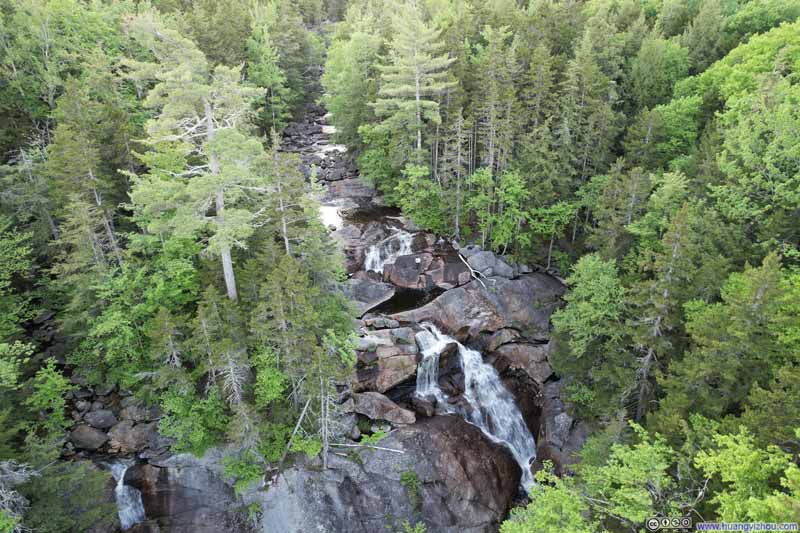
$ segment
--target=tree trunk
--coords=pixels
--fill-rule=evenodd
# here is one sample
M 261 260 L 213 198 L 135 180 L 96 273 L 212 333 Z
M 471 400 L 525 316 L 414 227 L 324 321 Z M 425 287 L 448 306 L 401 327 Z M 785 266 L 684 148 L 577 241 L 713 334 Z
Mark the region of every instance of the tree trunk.
M 226 243 L 221 245 L 220 254 L 223 270 L 223 274 L 228 298 L 233 301 L 238 300 L 238 296 L 232 260 L 230 245 Z M 213 120 L 213 112 L 211 104 L 208 100 L 204 100 L 204 108 L 206 123 L 206 139 L 209 141 L 213 140 L 215 133 L 215 128 Z M 221 228 L 224 224 L 224 191 L 220 189 L 216 191 L 215 200 L 215 204 L 217 225 Z M 209 169 L 212 175 L 217 175 L 220 171 L 218 158 L 213 153 L 209 155 Z
M 233 266 L 230 246 L 226 243 L 221 246 L 220 253 L 223 268 L 223 272 L 228 298 L 233 301 L 238 300 L 238 296 Z M 216 194 L 216 207 L 218 224 L 221 225 L 224 223 L 224 194 L 222 190 L 218 190 Z

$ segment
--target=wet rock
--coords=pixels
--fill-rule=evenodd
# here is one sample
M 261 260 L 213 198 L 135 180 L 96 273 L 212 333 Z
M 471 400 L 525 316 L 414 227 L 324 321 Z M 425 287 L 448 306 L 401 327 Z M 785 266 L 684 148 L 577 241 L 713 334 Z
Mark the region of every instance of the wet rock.
M 418 414 L 427 417 L 432 417 L 436 412 L 436 399 L 432 396 L 427 396 L 423 398 L 417 396 L 413 396 L 411 402 L 413 409 Z
M 100 429 L 108 429 L 115 425 L 118 421 L 112 410 L 102 409 L 100 410 L 92 411 L 85 414 L 83 418 L 86 423 L 95 428 Z
M 83 400 L 78 400 L 80 401 L 75 402 L 75 405 L 76 409 L 82 413 L 88 411 L 91 407 L 91 403 L 87 401 Z
M 233 488 L 225 482 L 223 474 L 223 455 L 220 450 L 211 449 L 201 459 L 187 454 L 175 455 L 155 464 L 137 464 L 128 469 L 125 479 L 126 483 L 140 490 L 147 519 L 163 531 L 182 533 L 216 533 L 222 531 L 249 531 L 247 516 L 235 495 Z
M 395 288 L 390 284 L 368 280 L 360 279 L 349 279 L 345 291 L 350 300 L 356 305 L 358 316 L 362 316 L 367 312 L 393 297 L 395 293 Z
M 443 391 L 450 397 L 456 397 L 461 395 L 465 390 L 465 377 L 461 363 L 457 344 L 451 343 L 446 346 L 440 354 L 439 359 L 438 384 Z
M 80 424 L 74 428 L 70 434 L 69 439 L 75 448 L 93 451 L 98 449 L 109 440 L 109 436 L 104 432 L 85 424 Z
M 520 469 L 506 448 L 489 441 L 479 429 L 454 416 L 437 416 L 397 430 L 381 441 L 380 446 L 404 453 L 375 450 L 357 450 L 359 461 L 334 455 L 330 456 L 324 477 L 301 465 L 291 468 L 278 477 L 268 491 L 261 493 L 262 509 L 262 531 L 294 533 L 316 531 L 345 531 L 349 533 L 367 533 L 402 530 L 402 521 L 426 524 L 428 531 L 440 533 L 481 533 L 498 530 L 516 494 L 520 478 Z M 417 479 L 416 489 L 411 490 L 400 479 Z
M 354 403 L 353 410 L 356 413 L 361 414 L 373 420 L 384 420 L 393 424 L 413 424 L 415 421 L 415 416 L 413 412 L 401 407 L 382 394 L 375 392 L 365 392 L 352 395 Z

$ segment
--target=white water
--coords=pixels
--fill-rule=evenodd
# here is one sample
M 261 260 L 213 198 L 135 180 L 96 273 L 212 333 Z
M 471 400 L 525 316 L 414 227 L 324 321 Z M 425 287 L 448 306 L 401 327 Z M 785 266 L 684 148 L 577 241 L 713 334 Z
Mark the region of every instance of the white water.
M 367 250 L 364 265 L 364 270 L 382 273 L 384 266 L 395 262 L 398 257 L 411 254 L 412 248 L 413 234 L 403 230 L 399 230 L 382 241 L 373 245 Z
M 132 486 L 124 484 L 125 473 L 131 464 L 122 461 L 109 464 L 114 478 L 117 482 L 115 489 L 115 496 L 122 530 L 128 529 L 134 525 L 145 520 L 145 514 L 142 499 L 141 492 Z
M 320 219 L 326 228 L 334 228 L 338 230 L 342 229 L 344 223 L 339 211 L 339 207 L 332 205 L 320 205 Z
M 418 333 L 417 341 L 424 356 L 418 367 L 417 375 L 416 394 L 421 397 L 433 395 L 441 406 L 449 412 L 459 414 L 467 421 L 477 426 L 492 440 L 505 444 L 511 451 L 522 471 L 521 482 L 526 491 L 534 484 L 529 464 L 536 456 L 536 444 L 512 396 L 502 383 L 498 374 L 494 367 L 484 362 L 480 353 L 462 345 L 430 324 L 423 324 L 427 331 Z M 465 391 L 462 397 L 468 405 L 468 409 L 460 405 L 450 405 L 447 401 L 447 396 L 438 385 L 439 356 L 446 346 L 452 343 L 457 343 L 461 364 L 465 377 Z

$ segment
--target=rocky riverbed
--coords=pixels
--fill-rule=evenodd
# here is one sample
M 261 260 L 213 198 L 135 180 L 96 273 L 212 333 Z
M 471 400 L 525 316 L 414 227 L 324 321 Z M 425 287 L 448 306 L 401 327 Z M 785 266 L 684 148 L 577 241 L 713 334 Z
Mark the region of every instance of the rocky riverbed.
M 334 131 L 322 109 L 312 104 L 305 119 L 286 128 L 283 149 L 301 155 L 303 171 L 321 184 L 321 216 L 344 253 L 348 278 L 343 288 L 355 304 L 359 317 L 358 362 L 350 393 L 342 405 L 340 449 L 329 457 L 328 469 L 322 471 L 320 462 L 302 460 L 279 474 L 269 473 L 259 485 L 238 496 L 223 471 L 224 450 L 213 449 L 202 458 L 170 452 L 170 441 L 157 434 L 158 410 L 145 407 L 123 391 L 79 389 L 72 397 L 74 425 L 64 452 L 65 456 L 84 455 L 107 461 L 122 457 L 135 462 L 124 470 L 124 484 L 140 491 L 145 519 L 129 531 L 213 532 L 224 531 L 301 532 L 311 531 L 350 532 L 401 531 L 403 523 L 425 523 L 429 532 L 495 532 L 513 504 L 521 498 L 520 480 L 526 477 L 508 446 L 485 431 L 494 421 L 485 419 L 484 430 L 466 420 L 477 420 L 483 407 L 470 400 L 470 388 L 457 343 L 478 350 L 508 391 L 535 443 L 534 471 L 544 458 L 565 465 L 584 439 L 583 429 L 565 412 L 558 381 L 549 364 L 551 313 L 561 305 L 562 281 L 537 267 L 514 264 L 476 246 L 462 246 L 418 229 L 393 208 L 386 207 L 373 188 L 360 180 L 347 159 L 346 147 L 332 143 Z M 442 345 L 433 374 L 440 399 L 418 395 L 418 370 L 425 348 L 419 334 L 432 325 L 453 339 L 452 346 Z M 373 448 L 355 447 L 365 427 L 388 434 Z M 247 508 L 261 511 L 248 517 Z M 110 490 L 121 490 L 117 482 Z

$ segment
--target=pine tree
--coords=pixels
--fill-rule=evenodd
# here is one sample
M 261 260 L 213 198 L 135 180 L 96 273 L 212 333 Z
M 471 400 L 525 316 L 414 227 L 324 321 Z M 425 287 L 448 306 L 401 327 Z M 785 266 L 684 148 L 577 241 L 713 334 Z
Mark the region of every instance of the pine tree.
M 244 125 L 247 112 L 257 90 L 241 84 L 239 69 L 220 66 L 211 71 L 203 54 L 189 41 L 162 23 L 154 13 L 148 12 L 132 20 L 131 31 L 135 39 L 151 50 L 158 62 L 147 63 L 131 60 L 127 61 L 133 79 L 141 81 L 154 79 L 158 82 L 148 93 L 145 104 L 158 110 L 158 117 L 148 122 L 147 131 L 157 151 L 147 162 L 151 163 L 151 175 L 137 180 L 130 196 L 152 231 L 172 230 L 184 234 L 190 234 L 207 225 L 209 210 L 213 208 L 215 214 L 211 220 L 212 236 L 207 251 L 220 257 L 228 296 L 232 300 L 238 299 L 232 255 L 232 247 L 246 247 L 245 240 L 252 231 L 253 212 L 231 204 L 246 194 L 241 182 L 252 178 L 249 166 L 258 155 L 260 144 L 255 139 L 248 139 L 237 129 Z M 177 175 L 171 170 L 159 173 L 156 163 L 173 165 L 183 157 L 184 161 Z M 200 157 L 200 164 L 190 164 L 184 159 L 193 152 Z M 175 214 L 171 209 L 176 203 L 179 208 Z M 165 194 L 171 199 L 165 204 Z
M 394 37 L 390 47 L 389 63 L 381 67 L 381 83 L 377 100 L 374 105 L 376 115 L 382 118 L 382 127 L 402 137 L 405 153 L 415 152 L 414 161 L 418 164 L 428 159 L 423 156 L 423 133 L 426 123 L 440 124 L 439 104 L 435 99 L 454 87 L 456 83 L 449 79 L 448 68 L 454 61 L 443 52 L 443 45 L 440 40 L 440 30 L 433 28 L 423 20 L 422 6 L 415 0 L 409 0 L 401 5 L 394 19 Z

